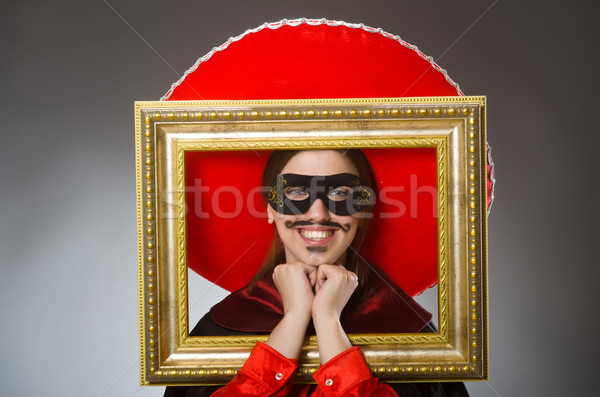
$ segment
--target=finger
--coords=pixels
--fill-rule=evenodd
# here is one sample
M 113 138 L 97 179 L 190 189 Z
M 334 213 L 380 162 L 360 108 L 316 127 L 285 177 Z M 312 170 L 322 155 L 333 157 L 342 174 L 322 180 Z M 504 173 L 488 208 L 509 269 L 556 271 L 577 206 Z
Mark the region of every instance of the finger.
M 317 283 L 317 272 L 318 271 L 314 270 L 308 274 L 308 277 L 311 287 L 315 288 Z
M 351 288 L 353 290 L 357 287 L 358 283 L 358 278 L 355 273 L 348 270 L 341 266 L 331 265 L 319 267 L 319 273 L 318 282 L 322 285 L 329 280 L 334 284 L 340 285 L 340 287 L 344 285 Z
M 273 270 L 272 277 L 274 281 L 277 280 L 278 274 L 281 270 L 281 267 L 284 265 L 277 265 Z
M 310 278 L 312 274 L 317 272 L 317 268 L 314 266 L 309 265 L 304 263 L 301 263 L 302 268 L 303 270 L 309 277 Z
M 327 276 L 326 271 L 322 267 L 325 265 L 321 265 L 317 270 L 316 279 L 316 283 L 320 288 L 325 283 L 328 277 Z
M 348 276 L 349 280 L 354 281 L 352 282 L 356 282 L 358 281 L 358 277 L 354 272 L 348 271 Z
M 335 275 L 340 275 L 344 274 L 347 270 L 342 266 L 325 264 L 319 266 L 318 271 L 318 275 L 317 279 L 322 283 L 331 278 L 337 276 Z

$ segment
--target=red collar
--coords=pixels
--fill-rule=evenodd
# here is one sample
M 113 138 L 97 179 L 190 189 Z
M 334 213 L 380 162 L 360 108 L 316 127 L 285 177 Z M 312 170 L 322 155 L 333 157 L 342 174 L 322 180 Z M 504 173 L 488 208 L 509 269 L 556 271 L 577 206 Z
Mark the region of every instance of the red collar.
M 372 280 L 374 292 L 348 316 L 342 320 L 342 326 L 347 333 L 408 333 L 419 332 L 430 322 L 432 315 L 423 308 L 409 295 L 394 283 L 384 274 L 379 271 L 373 275 Z M 256 283 L 252 289 L 248 286 L 234 292 L 212 308 L 210 312 L 213 319 L 220 326 L 238 331 L 264 333 L 271 332 L 280 321 L 283 315 L 282 302 L 271 277 L 267 276 Z

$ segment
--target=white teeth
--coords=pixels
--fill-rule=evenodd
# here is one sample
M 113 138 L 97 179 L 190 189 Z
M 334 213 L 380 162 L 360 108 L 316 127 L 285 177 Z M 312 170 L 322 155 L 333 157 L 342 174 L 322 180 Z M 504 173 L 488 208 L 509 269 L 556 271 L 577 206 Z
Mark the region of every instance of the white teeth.
M 302 229 L 300 233 L 304 237 L 314 241 L 317 241 L 325 239 L 329 237 L 333 234 L 333 230 L 323 231 L 315 231 Z

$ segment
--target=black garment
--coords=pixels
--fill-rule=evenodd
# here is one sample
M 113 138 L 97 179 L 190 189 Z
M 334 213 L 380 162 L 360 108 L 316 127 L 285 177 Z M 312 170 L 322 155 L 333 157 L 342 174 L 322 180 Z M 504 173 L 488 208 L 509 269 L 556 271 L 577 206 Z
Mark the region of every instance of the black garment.
M 388 383 L 400 397 L 468 397 L 469 395 L 463 383 L 449 382 L 440 382 L 438 383 Z M 198 323 L 189 335 L 191 336 L 202 336 L 206 335 L 217 336 L 244 335 L 252 335 L 253 333 L 238 331 L 225 328 L 220 326 L 213 321 L 209 312 Z M 223 386 L 171 386 L 166 388 L 164 397 L 208 397 Z M 436 332 L 436 330 L 429 324 L 420 332 Z

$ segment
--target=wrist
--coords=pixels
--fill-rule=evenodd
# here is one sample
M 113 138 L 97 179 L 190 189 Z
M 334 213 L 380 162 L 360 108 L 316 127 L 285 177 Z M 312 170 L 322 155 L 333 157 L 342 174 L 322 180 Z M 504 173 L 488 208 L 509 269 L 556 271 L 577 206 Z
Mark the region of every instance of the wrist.
M 285 313 L 282 319 L 279 323 L 273 330 L 267 339 L 266 344 L 274 349 L 284 356 L 289 359 L 298 359 L 302 346 L 308 324 L 310 320 L 310 315 L 299 316 L 292 313 Z
M 316 306 L 312 308 L 312 316 L 313 320 L 320 319 L 327 321 L 333 321 L 331 320 L 336 319 L 339 321 L 341 313 L 334 308 L 328 308 L 321 306 Z
M 311 319 L 311 315 L 310 311 L 306 310 L 298 310 L 294 311 L 285 312 L 282 321 L 293 324 L 296 326 L 306 328 Z
M 341 324 L 338 316 L 330 316 L 322 315 L 320 316 L 313 316 L 313 321 L 316 333 L 320 359 L 321 363 L 324 364 L 340 353 L 353 346 L 352 345 Z
M 315 327 L 322 327 L 326 328 L 335 327 L 341 327 L 340 316 L 336 312 L 332 311 L 319 311 L 317 312 L 313 312 L 312 317 Z

